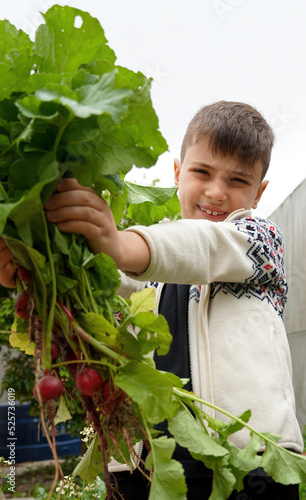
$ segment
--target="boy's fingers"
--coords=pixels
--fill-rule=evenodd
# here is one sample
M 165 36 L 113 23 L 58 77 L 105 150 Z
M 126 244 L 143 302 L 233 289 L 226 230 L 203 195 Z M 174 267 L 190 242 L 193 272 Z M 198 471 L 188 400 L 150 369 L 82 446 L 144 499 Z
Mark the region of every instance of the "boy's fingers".
M 10 249 L 8 247 L 4 240 L 0 238 L 0 271 L 10 262 L 14 259 L 14 256 Z
M 89 188 L 88 189 L 74 190 L 69 190 L 62 192 L 58 192 L 55 194 L 46 202 L 45 207 L 46 210 L 54 210 L 58 208 L 75 206 L 90 207 L 99 210 L 104 206 L 105 201 L 101 198 Z
M 7 244 L 6 243 L 3 239 L 3 238 L 0 237 L 0 251 L 3 249 L 7 248 Z
M 4 287 L 9 288 L 16 288 L 15 277 L 16 269 L 12 262 L 14 255 L 8 247 L 5 241 L 0 237 L 0 282 Z
M 92 192 L 94 192 L 93 188 L 81 186 L 76 179 L 72 178 L 61 178 L 58 182 L 56 186 L 56 191 L 61 192 L 73 190 L 82 190 Z
M 11 262 L 8 262 L 0 271 L 0 284 L 7 288 L 14 288 L 16 287 L 15 276 L 16 270 L 14 266 Z
M 53 209 L 46 212 L 46 217 L 49 222 L 57 224 L 61 222 L 75 221 L 77 222 L 82 221 L 94 224 L 100 226 L 101 224 L 101 211 L 95 209 L 87 206 L 70 206 L 66 207 L 61 207 L 57 209 Z

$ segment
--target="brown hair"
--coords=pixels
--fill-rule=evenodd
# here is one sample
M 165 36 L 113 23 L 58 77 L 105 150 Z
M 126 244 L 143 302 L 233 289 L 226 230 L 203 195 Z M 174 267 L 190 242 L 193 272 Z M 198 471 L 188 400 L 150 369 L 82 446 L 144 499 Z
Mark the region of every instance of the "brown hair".
M 220 101 L 213 104 L 202 107 L 196 114 L 189 124 L 184 137 L 181 148 L 181 162 L 182 164 L 188 147 L 196 144 L 205 137 L 209 137 L 209 144 L 212 149 L 212 153 L 216 154 L 236 156 L 243 161 L 253 166 L 259 159 L 263 166 L 262 179 L 264 178 L 269 166 L 274 137 L 273 131 L 261 114 L 254 108 L 247 104 L 238 102 L 226 101 Z

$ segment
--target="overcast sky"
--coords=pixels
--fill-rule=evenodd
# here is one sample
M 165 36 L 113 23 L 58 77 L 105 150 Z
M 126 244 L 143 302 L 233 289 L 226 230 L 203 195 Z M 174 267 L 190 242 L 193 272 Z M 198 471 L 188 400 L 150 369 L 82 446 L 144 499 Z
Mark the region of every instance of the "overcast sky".
M 150 183 L 151 179 L 159 178 L 162 186 L 173 186 L 173 159 L 180 155 L 180 145 L 187 125 L 194 114 L 201 106 L 220 100 L 233 100 L 247 102 L 257 108 L 274 128 L 276 142 L 268 175 L 270 183 L 257 210 L 257 215 L 268 216 L 273 212 L 306 176 L 306 123 L 306 72 L 305 58 L 306 36 L 306 0 L 72 0 L 55 2 L 62 5 L 69 5 L 86 11 L 100 20 L 110 45 L 117 55 L 117 63 L 153 78 L 152 97 L 154 106 L 160 121 L 160 128 L 169 145 L 169 151 L 160 157 L 156 166 L 149 170 L 137 169 L 137 173 L 130 172 L 129 179 L 141 183 Z M 33 37 L 36 28 L 42 21 L 39 11 L 44 12 L 55 3 L 49 0 L 1 0 L 1 19 L 9 19 L 17 28 L 21 28 Z

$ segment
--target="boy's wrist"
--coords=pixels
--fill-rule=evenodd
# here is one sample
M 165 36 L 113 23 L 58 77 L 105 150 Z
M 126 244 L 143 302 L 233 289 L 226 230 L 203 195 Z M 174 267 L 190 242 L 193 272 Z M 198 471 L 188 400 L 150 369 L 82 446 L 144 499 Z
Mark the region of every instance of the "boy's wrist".
M 119 269 L 124 272 L 128 272 L 140 275 L 144 273 L 148 267 L 150 263 L 151 256 L 149 247 L 144 238 L 136 232 L 130 230 L 128 231 L 120 231 L 119 234 L 120 249 L 118 261 L 116 264 Z

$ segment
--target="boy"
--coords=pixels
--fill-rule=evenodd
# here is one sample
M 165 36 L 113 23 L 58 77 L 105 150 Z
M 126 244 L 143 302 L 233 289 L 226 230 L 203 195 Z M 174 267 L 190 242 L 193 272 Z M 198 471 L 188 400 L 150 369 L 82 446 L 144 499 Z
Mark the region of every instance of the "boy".
M 291 374 L 291 360 L 282 318 L 287 292 L 283 263 L 283 243 L 281 234 L 271 222 L 252 216 L 251 209 L 255 209 L 268 183 L 264 178 L 268 167 L 274 138 L 271 128 L 255 109 L 243 103 L 219 102 L 201 109 L 189 124 L 182 145 L 180 161 L 175 159 L 175 182 L 178 187 L 183 220 L 145 227 L 137 226 L 118 233 L 108 205 L 89 188 L 81 188 L 74 179 L 62 179 L 57 186 L 57 192 L 46 204 L 47 219 L 64 232 L 83 233 L 92 252 L 104 252 L 110 255 L 123 273 L 119 293 L 125 296 L 149 282 L 159 282 L 156 289 L 159 312 L 165 315 L 174 338 L 169 354 L 162 358 L 155 357 L 157 367 L 191 379 L 188 387 L 201 397 L 236 415 L 249 408 L 253 411 L 250 423 L 255 429 L 282 435 L 282 446 L 301 453 L 303 449 L 301 433 L 296 419 Z M 298 485 L 283 486 L 276 484 L 259 469 L 247 475 L 243 492 L 233 492 L 230 499 L 298 499 Z M 203 464 L 193 460 L 186 450 L 177 447 L 175 456 L 184 466 L 188 489 L 188 500 L 209 498 L 211 487 L 211 473 Z M 148 498 L 149 490 L 138 473 L 120 472 L 115 475 L 125 500 Z M 9 263 L 10 255 L 5 245 L 0 244 L 0 282 L 6 286 L 14 286 L 13 273 Z M 243 430 L 233 436 L 232 441 L 242 449 L 248 444 L 249 434 Z

